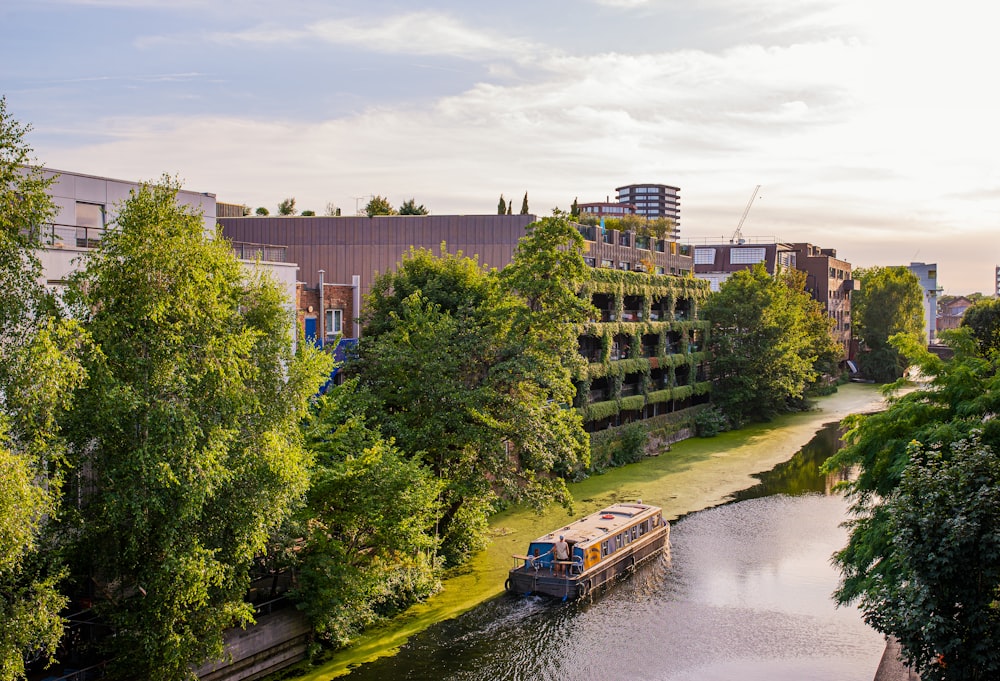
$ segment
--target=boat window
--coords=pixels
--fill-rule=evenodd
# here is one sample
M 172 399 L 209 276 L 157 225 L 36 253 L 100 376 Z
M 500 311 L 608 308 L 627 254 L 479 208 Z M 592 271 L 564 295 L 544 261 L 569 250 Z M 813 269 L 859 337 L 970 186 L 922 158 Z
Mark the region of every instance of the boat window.
M 609 553 L 609 543 L 608 541 L 604 541 L 601 545 L 602 553 L 602 557 L 606 557 Z
M 631 539 L 634 540 L 637 538 L 638 534 L 638 527 L 634 525 L 631 529 Z
M 622 535 L 620 534 L 615 536 L 615 544 L 616 550 L 621 548 L 622 546 Z

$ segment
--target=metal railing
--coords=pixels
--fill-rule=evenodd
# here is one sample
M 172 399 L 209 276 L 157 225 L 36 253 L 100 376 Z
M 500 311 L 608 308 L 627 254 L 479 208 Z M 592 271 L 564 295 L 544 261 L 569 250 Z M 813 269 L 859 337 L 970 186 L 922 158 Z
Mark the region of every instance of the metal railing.
M 287 262 L 287 247 L 283 246 L 262 244 L 243 242 L 232 242 L 232 249 L 238 259 L 245 260 L 258 260 L 272 262 Z

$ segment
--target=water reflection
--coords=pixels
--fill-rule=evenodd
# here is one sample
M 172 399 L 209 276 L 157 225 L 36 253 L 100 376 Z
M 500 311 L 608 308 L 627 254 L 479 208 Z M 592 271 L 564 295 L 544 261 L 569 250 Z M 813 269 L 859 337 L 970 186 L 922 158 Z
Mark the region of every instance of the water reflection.
M 395 655 L 355 668 L 348 679 L 508 679 L 557 680 L 652 679 L 665 681 L 762 680 L 871 681 L 884 645 L 880 636 L 864 625 L 855 609 L 836 609 L 829 597 L 838 579 L 828 557 L 846 541 L 846 531 L 839 526 L 847 509 L 842 497 L 826 495 L 832 483 L 818 473 L 818 466 L 837 444 L 836 428 L 826 428 L 790 462 L 761 477 L 761 484 L 738 496 L 737 502 L 687 516 L 672 528 L 672 553 L 645 565 L 602 595 L 584 602 L 559 603 L 544 599 L 503 596 L 414 637 Z

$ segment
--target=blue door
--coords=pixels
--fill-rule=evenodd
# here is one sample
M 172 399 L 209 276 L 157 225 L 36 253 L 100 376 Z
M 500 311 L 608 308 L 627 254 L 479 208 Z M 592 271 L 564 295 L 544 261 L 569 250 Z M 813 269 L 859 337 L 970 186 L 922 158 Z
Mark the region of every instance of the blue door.
M 318 338 L 317 327 L 317 319 L 314 317 L 305 317 L 305 336 L 307 341 L 312 343 L 317 347 L 321 347 L 320 339 Z

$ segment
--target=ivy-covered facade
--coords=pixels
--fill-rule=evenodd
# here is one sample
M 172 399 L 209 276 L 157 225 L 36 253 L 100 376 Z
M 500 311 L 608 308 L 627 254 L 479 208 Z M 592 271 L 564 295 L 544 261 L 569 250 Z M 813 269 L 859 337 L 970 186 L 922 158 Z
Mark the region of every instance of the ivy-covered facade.
M 587 431 L 592 432 L 680 411 L 708 401 L 710 389 L 708 373 L 709 352 L 705 351 L 709 324 L 699 319 L 699 306 L 709 294 L 709 283 L 689 277 L 666 276 L 599 268 L 593 270 L 584 291 L 598 311 L 600 317 L 580 326 L 579 348 L 587 363 L 576 378 L 577 395 L 574 406 L 582 412 Z

